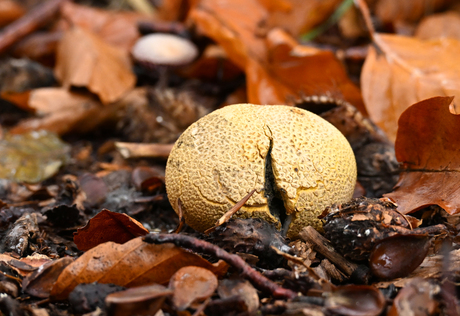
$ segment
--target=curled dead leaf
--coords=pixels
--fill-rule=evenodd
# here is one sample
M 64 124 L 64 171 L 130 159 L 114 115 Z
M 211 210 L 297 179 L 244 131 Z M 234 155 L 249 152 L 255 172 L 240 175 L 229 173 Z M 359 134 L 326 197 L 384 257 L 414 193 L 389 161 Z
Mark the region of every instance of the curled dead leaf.
M 104 209 L 91 219 L 88 222 L 85 227 L 78 229 L 76 233 L 74 233 L 74 241 L 80 251 L 86 251 L 102 243 L 110 241 L 121 244 L 126 242 L 136 237 L 142 236 L 150 232 L 136 220 L 125 214 L 113 212 L 106 209 Z

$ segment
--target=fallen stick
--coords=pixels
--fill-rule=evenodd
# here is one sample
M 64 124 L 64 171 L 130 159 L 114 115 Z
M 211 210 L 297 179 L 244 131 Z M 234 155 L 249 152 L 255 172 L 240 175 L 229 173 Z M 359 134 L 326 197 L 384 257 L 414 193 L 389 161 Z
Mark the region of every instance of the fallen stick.
M 189 236 L 177 234 L 148 234 L 142 239 L 148 243 L 160 244 L 167 243 L 172 243 L 177 246 L 201 253 L 207 254 L 223 260 L 234 267 L 240 272 L 242 276 L 247 278 L 254 286 L 260 290 L 271 294 L 276 298 L 294 299 L 298 294 L 291 290 L 282 287 L 267 278 L 248 265 L 242 258 L 237 255 L 231 254 L 217 246 L 205 241 Z

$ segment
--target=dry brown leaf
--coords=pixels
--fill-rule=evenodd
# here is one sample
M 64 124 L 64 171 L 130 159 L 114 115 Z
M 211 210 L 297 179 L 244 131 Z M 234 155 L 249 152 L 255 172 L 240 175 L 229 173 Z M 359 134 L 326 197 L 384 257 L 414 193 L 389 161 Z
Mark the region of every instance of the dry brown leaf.
M 269 28 L 274 27 L 280 27 L 291 34 L 292 36 L 297 37 L 325 21 L 343 1 L 341 0 L 331 0 L 327 1 L 321 0 L 282 0 L 284 3 L 280 4 L 272 9 L 267 24 Z M 274 2 L 281 2 L 281 0 L 273 1 L 263 0 L 258 0 L 262 2 L 269 2 L 273 5 Z
M 6 254 L 0 254 L 0 261 L 14 270 L 20 275 L 24 277 L 30 274 L 41 266 L 53 260 L 44 255 L 35 253 L 34 255 L 25 257 L 18 260 Z
M 332 94 L 338 97 L 342 97 L 354 105 L 365 113 L 359 89 L 349 80 L 343 67 L 331 52 L 298 45 L 296 40 L 286 32 L 274 25 L 267 26 L 268 20 L 275 13 L 268 10 L 266 6 L 255 0 L 249 1 L 244 0 L 232 1 L 218 1 L 202 0 L 190 13 L 190 19 L 196 23 L 199 30 L 222 46 L 230 60 L 246 72 L 247 80 L 248 102 L 258 104 L 280 104 L 291 103 L 294 99 L 303 95 L 318 94 Z M 247 19 L 247 12 L 251 12 L 251 18 Z
M 374 42 L 378 49 L 371 46 L 361 74 L 361 86 L 364 100 L 371 119 L 385 131 L 390 139 L 394 141 L 396 137 L 397 127 L 397 121 L 402 112 L 412 104 L 425 99 L 436 96 L 455 96 L 460 97 L 460 63 L 458 63 L 458 53 L 460 49 L 460 40 L 448 38 L 424 41 L 414 38 L 394 35 L 374 34 Z
M 28 106 L 36 112 L 37 116 L 33 118 L 23 120 L 10 131 L 13 133 L 22 133 L 33 130 L 45 129 L 61 135 L 73 132 L 82 133 L 90 131 L 101 123 L 106 121 L 115 116 L 117 112 L 128 104 L 137 103 L 146 103 L 145 89 L 134 89 L 127 94 L 120 100 L 109 106 L 104 106 L 97 100 L 93 97 L 89 95 L 74 93 L 62 88 L 42 88 L 31 91 Z
M 112 316 L 135 315 L 157 315 L 157 311 L 161 308 L 165 299 L 173 294 L 172 290 L 158 284 L 153 284 L 134 288 L 109 294 L 105 299 L 105 303 L 107 308 L 107 314 Z
M 395 298 L 391 307 L 388 311 L 388 316 L 400 316 L 414 314 L 415 309 L 417 311 L 416 315 L 435 315 L 439 313 L 440 309 L 440 300 L 433 294 L 440 290 L 439 286 L 435 281 L 427 279 L 418 278 L 414 278 L 405 285 L 403 289 L 400 290 Z
M 217 288 L 218 284 L 218 281 L 215 275 L 207 269 L 195 266 L 188 266 L 180 269 L 172 276 L 169 284 L 169 288 L 174 290 L 172 301 L 175 307 L 178 311 L 182 311 L 189 307 L 194 301 L 203 301 L 211 296 Z
M 224 299 L 234 296 L 238 296 L 242 298 L 247 306 L 247 310 L 249 314 L 255 314 L 259 308 L 259 298 L 257 290 L 254 287 L 249 281 L 242 279 L 235 278 L 231 279 L 224 279 L 219 282 L 219 286 L 217 290 L 220 297 Z
M 193 4 L 200 0 L 170 0 L 166 1 L 161 1 L 156 9 L 157 9 L 157 13 L 160 19 L 166 21 L 179 21 L 183 20 L 190 6 L 195 5 Z
M 1 1 L 0 2 L 0 27 L 2 27 L 16 20 L 22 16 L 23 16 L 25 10 L 24 9 L 18 2 L 11 0 L 3 0 Z
M 265 25 L 268 14 L 267 10 L 256 0 L 226 0 L 222 1 L 206 0 L 202 0 L 189 12 L 189 19 L 195 23 L 198 28 L 198 32 L 202 33 L 216 41 L 226 52 L 230 60 L 231 60 L 242 69 L 245 69 L 248 55 L 254 58 L 263 59 L 265 55 L 265 47 L 263 37 L 256 35 L 265 32 L 260 25 Z M 248 12 L 250 12 L 250 18 L 248 18 Z
M 64 87 L 68 88 L 72 86 L 85 87 L 90 91 L 98 95 L 104 105 L 118 100 L 125 94 L 134 87 L 136 79 L 132 72 L 129 58 L 127 53 L 117 48 L 106 43 L 100 38 L 91 32 L 79 27 L 73 27 L 65 33 L 58 46 L 56 61 L 55 74 Z
M 221 266 L 217 267 L 197 255 L 193 254 L 171 244 L 157 245 L 144 243 L 141 238 L 135 238 L 126 243 L 121 245 L 111 242 L 104 243 L 88 251 L 65 269 L 60 275 L 51 292 L 52 299 L 59 300 L 66 299 L 68 295 L 78 284 L 95 282 L 104 283 L 111 283 L 122 286 L 131 287 L 140 286 L 154 283 L 165 284 L 176 271 L 185 266 L 193 265 L 203 267 L 212 271 L 222 271 Z
M 121 12 L 104 10 L 76 4 L 70 1 L 61 4 L 61 14 L 62 20 L 59 28 L 65 30 L 70 28 L 69 23 L 86 29 L 96 34 L 107 43 L 122 49 L 126 52 L 128 52 L 140 36 L 138 29 L 138 23 L 151 21 L 155 20 L 155 17 L 133 12 Z
M 418 38 L 424 40 L 433 39 L 437 39 L 449 37 L 451 38 L 460 39 L 460 14 L 456 12 L 452 11 L 431 15 L 423 19 L 419 24 L 414 35 Z
M 70 264 L 72 263 L 74 259 L 70 257 L 64 257 L 44 264 L 37 270 L 23 279 L 22 286 L 23 291 L 28 294 L 41 298 L 48 298 L 51 290 L 62 271 Z
M 28 58 L 50 67 L 53 67 L 55 63 L 55 56 L 58 43 L 61 38 L 62 38 L 63 32 L 58 31 L 52 32 L 43 32 L 35 32 L 21 40 L 12 48 L 11 53 L 14 57 L 21 58 Z
M 104 209 L 91 219 L 88 222 L 83 228 L 79 228 L 75 234 L 74 232 L 74 241 L 78 249 L 82 251 L 86 251 L 96 246 L 105 242 L 112 241 L 121 244 L 126 242 L 132 239 L 150 233 L 141 223 L 125 214 L 113 212 L 106 209 Z
M 460 115 L 451 114 L 453 97 L 435 97 L 417 103 L 408 108 L 400 117 L 399 126 L 395 147 L 397 160 L 402 163 L 405 170 L 401 175 L 394 191 L 384 195 L 397 203 L 399 211 L 406 214 L 430 205 L 438 205 L 451 214 L 456 214 L 460 212 L 460 188 L 458 184 L 460 180 L 460 139 L 458 135 L 458 128 L 460 124 Z
M 387 23 L 401 21 L 414 22 L 424 16 L 437 11 L 449 4 L 453 2 L 453 0 L 413 0 L 409 1 L 391 0 L 378 0 L 376 7 L 376 14 L 382 22 Z

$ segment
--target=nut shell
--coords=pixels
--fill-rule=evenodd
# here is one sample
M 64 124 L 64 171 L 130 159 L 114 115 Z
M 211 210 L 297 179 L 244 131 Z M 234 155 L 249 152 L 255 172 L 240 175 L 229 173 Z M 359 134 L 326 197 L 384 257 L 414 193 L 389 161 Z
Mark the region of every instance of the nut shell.
M 218 219 L 251 190 L 257 190 L 236 215 L 241 218 L 259 217 L 276 224 L 280 229 L 282 224 L 277 216 L 269 212 L 273 209 L 265 181 L 271 181 L 285 208 L 281 212 L 287 215 L 285 227 L 289 238 L 297 238 L 299 232 L 304 226 L 311 225 L 317 229 L 321 229 L 321 221 L 317 217 L 327 206 L 350 200 L 353 193 L 356 180 L 356 164 L 352 149 L 343 135 L 332 125 L 317 115 L 301 109 L 282 105 L 264 106 L 248 104 L 236 104 L 214 111 L 192 124 L 178 139 L 168 159 L 166 170 L 166 187 L 169 199 L 176 212 L 178 211 L 178 198 L 182 203 L 182 209 L 186 223 L 196 230 L 203 231 L 213 226 Z M 272 175 L 266 176 L 267 161 L 271 161 Z

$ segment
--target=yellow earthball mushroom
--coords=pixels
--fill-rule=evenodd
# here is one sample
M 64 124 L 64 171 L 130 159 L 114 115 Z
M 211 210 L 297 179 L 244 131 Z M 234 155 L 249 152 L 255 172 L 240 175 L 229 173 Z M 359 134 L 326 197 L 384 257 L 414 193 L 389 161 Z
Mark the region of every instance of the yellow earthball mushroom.
M 252 190 L 256 189 L 255 193 L 235 215 L 240 218 L 259 217 L 276 224 L 290 238 L 297 238 L 301 228 L 310 225 L 321 230 L 321 221 L 317 218 L 327 206 L 337 203 L 350 201 L 353 193 L 357 174 L 354 154 L 346 138 L 332 125 L 317 115 L 299 108 L 282 105 L 272 105 L 234 104 L 212 112 L 194 123 L 182 134 L 175 144 L 169 157 L 166 168 L 166 188 L 170 202 L 177 214 L 179 198 L 182 204 L 182 211 L 186 223 L 198 231 L 203 231 L 213 226 L 220 217 Z

